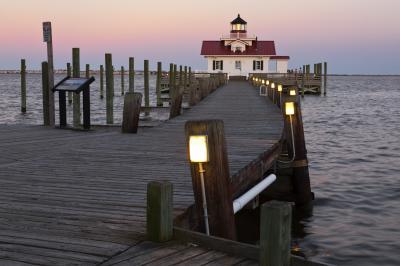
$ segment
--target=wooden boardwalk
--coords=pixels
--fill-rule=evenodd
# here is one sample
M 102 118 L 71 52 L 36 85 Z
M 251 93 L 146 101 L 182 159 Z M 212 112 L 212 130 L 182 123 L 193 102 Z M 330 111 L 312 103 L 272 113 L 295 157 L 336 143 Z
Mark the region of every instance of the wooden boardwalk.
M 180 263 L 184 265 L 231 265 L 237 263 L 250 265 L 256 262 L 200 248 L 176 243 L 156 244 L 145 241 L 146 185 L 151 180 L 170 180 L 174 186 L 174 214 L 179 214 L 193 203 L 192 186 L 189 166 L 186 157 L 184 134 L 184 125 L 187 120 L 206 119 L 224 119 L 231 176 L 250 163 L 261 153 L 279 141 L 283 128 L 282 117 L 278 108 L 258 95 L 257 91 L 245 82 L 232 82 L 213 93 L 197 105 L 180 116 L 153 128 L 141 128 L 137 135 L 123 134 L 116 128 L 99 129 L 91 132 L 52 129 L 39 126 L 0 126 L 0 265 L 94 265 L 103 263 L 107 265 L 138 265 L 143 264 L 166 265 Z

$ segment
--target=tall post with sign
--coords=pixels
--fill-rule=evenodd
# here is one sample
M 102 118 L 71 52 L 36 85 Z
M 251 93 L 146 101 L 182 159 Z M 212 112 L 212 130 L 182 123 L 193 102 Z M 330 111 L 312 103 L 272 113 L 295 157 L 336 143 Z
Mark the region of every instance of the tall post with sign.
M 49 78 L 48 85 L 49 92 L 48 95 L 49 99 L 48 102 L 49 106 L 48 107 L 49 123 L 50 127 L 55 125 L 55 117 L 54 98 L 54 94 L 52 90 L 54 86 L 54 74 L 53 55 L 52 34 L 51 22 L 43 22 L 43 40 L 47 43 L 48 69 L 48 80 Z

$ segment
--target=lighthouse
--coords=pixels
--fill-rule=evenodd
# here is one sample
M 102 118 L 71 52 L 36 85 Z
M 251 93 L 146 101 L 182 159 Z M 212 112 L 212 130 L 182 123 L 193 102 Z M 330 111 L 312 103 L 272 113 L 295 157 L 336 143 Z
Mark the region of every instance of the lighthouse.
M 289 56 L 276 55 L 275 41 L 268 41 L 260 40 L 254 35 L 247 34 L 247 23 L 239 14 L 230 24 L 230 34 L 223 36 L 219 40 L 203 41 L 201 50 L 201 54 L 207 59 L 208 65 L 208 72 L 213 73 L 218 73 L 220 72 L 227 73 L 230 78 L 237 78 L 244 79 L 248 77 L 249 73 L 286 73 L 288 66 Z

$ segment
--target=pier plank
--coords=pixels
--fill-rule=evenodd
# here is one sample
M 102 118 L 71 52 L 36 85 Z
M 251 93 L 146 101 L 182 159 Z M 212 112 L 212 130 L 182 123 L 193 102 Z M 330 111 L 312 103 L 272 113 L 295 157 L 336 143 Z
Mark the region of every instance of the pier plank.
M 210 119 L 224 120 L 230 172 L 232 177 L 249 165 L 256 162 L 261 154 L 280 141 L 283 126 L 282 118 L 277 107 L 258 95 L 257 91 L 245 82 L 232 82 L 215 91 L 192 108 L 186 110 L 182 115 L 151 128 L 139 128 L 137 135 L 120 134 L 120 128 L 111 127 L 101 128 L 88 132 L 55 129 L 31 125 L 0 125 L 0 264 L 19 265 L 31 264 L 50 265 L 95 265 L 103 262 L 108 265 L 113 262 L 155 265 L 168 264 L 196 265 L 196 263 L 224 264 L 246 263 L 243 259 L 195 246 L 188 246 L 176 243 L 156 244 L 145 241 L 146 211 L 146 186 L 149 181 L 170 181 L 174 187 L 174 215 L 180 214 L 194 202 L 189 165 L 186 156 L 184 124 L 189 120 Z

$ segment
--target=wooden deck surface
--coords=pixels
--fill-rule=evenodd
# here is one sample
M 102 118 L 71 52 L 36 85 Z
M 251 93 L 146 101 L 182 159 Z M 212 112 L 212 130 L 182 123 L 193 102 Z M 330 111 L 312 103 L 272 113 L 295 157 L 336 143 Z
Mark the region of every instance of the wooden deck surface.
M 224 119 L 231 175 L 250 163 L 258 155 L 280 139 L 283 123 L 278 108 L 259 96 L 256 91 L 245 82 L 231 82 L 209 96 L 200 103 L 180 116 L 153 128 L 142 128 L 137 135 L 122 135 L 118 128 L 100 129 L 88 132 L 54 129 L 37 126 L 0 125 L 0 265 L 94 265 L 104 263 L 104 265 L 139 265 L 143 264 L 164 265 L 179 263 L 183 265 L 230 265 L 237 264 L 250 265 L 256 262 L 201 248 L 174 243 L 159 245 L 145 241 L 146 184 L 152 180 L 170 180 L 174 186 L 174 211 L 177 215 L 193 203 L 191 178 L 184 143 L 184 125 L 187 120 L 202 119 Z

